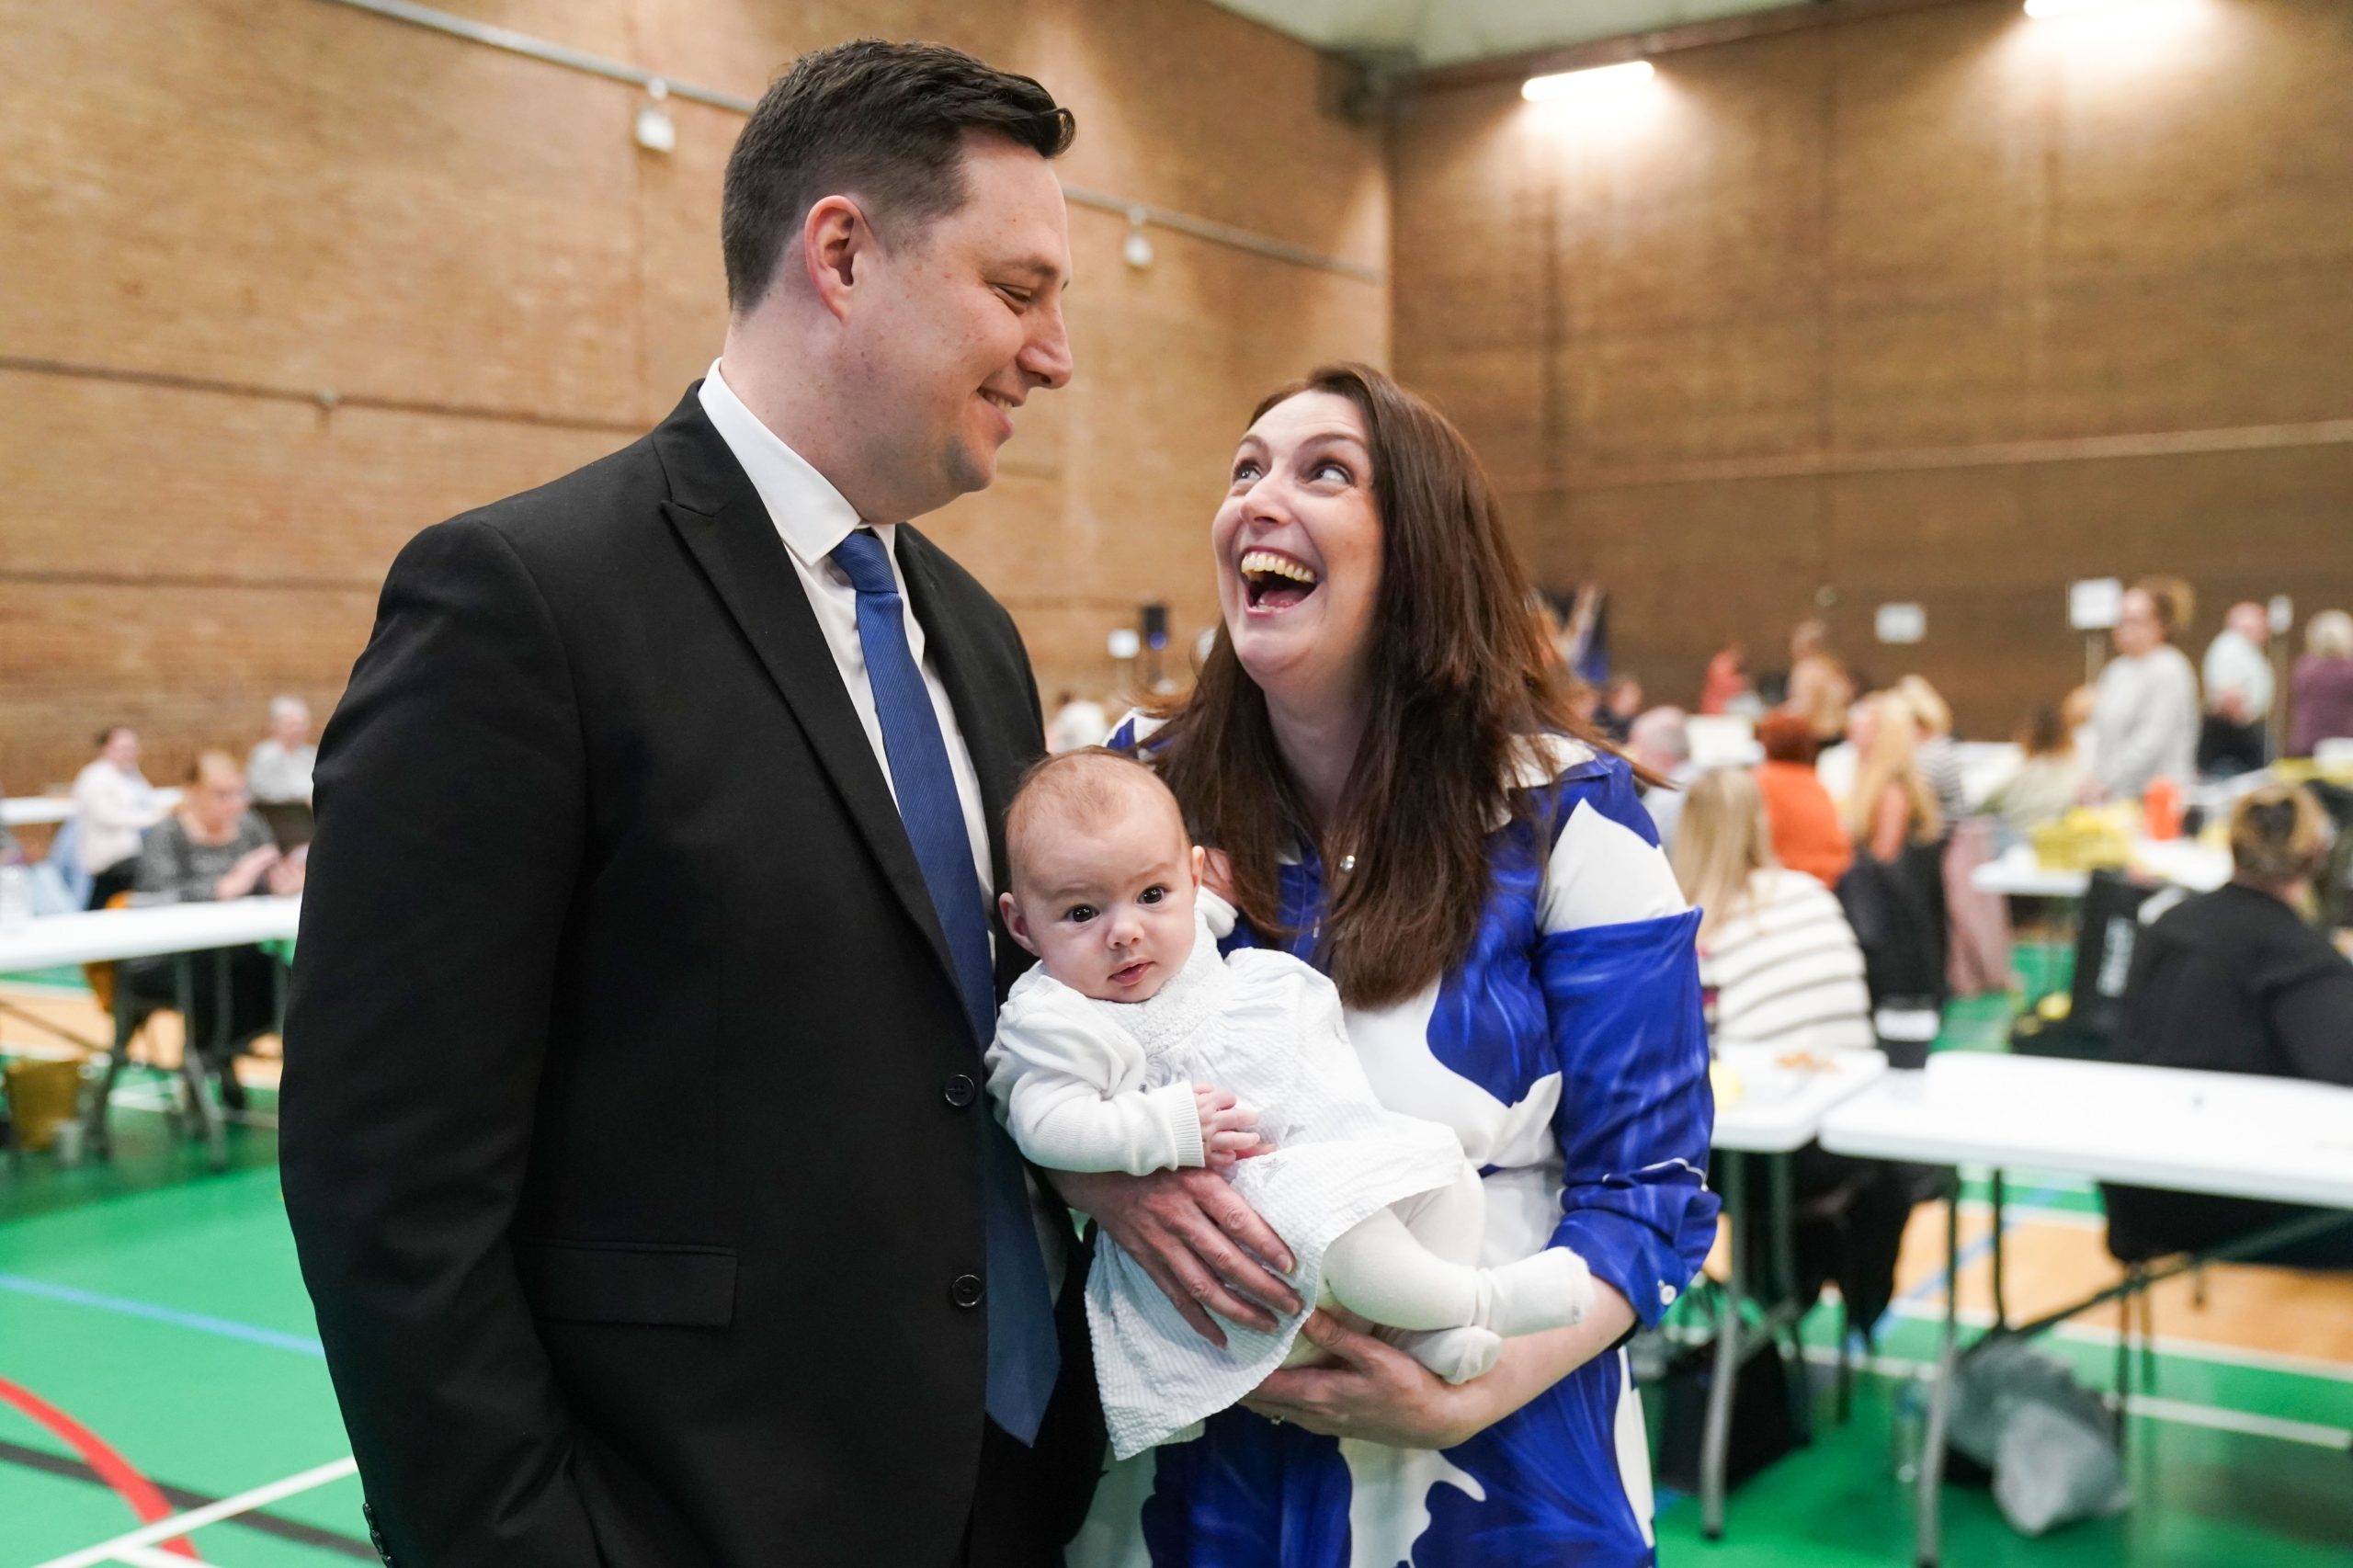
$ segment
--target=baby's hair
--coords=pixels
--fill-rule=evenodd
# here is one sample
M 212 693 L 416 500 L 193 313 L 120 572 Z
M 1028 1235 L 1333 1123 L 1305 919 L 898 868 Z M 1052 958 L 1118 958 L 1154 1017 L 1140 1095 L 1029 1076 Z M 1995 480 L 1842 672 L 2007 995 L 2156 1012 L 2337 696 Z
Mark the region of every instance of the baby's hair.
M 1126 755 L 1102 747 L 1089 747 L 1051 756 L 1032 766 L 1023 777 L 1006 811 L 1006 835 L 1010 881 L 1018 876 L 1032 837 L 1044 822 L 1054 820 L 1091 823 L 1110 815 L 1140 793 L 1160 799 L 1182 824 L 1182 813 L 1172 792 L 1150 767 Z

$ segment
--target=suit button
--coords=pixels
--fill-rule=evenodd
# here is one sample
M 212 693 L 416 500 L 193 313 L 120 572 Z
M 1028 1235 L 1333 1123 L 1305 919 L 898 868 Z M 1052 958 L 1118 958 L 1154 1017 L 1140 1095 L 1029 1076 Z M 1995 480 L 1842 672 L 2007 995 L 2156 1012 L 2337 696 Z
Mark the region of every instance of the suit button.
M 948 1105 L 956 1108 L 966 1108 L 972 1105 L 978 1097 L 978 1086 L 974 1079 L 967 1074 L 958 1074 L 948 1078 L 944 1086 L 944 1097 Z
M 950 1300 L 957 1308 L 968 1310 L 978 1306 L 983 1299 L 984 1288 L 980 1276 L 965 1273 L 957 1277 L 950 1285 Z
M 382 1538 L 371 1503 L 363 1502 L 362 1509 L 363 1518 L 368 1526 L 369 1541 L 386 1568 L 394 1568 L 394 1560 Z

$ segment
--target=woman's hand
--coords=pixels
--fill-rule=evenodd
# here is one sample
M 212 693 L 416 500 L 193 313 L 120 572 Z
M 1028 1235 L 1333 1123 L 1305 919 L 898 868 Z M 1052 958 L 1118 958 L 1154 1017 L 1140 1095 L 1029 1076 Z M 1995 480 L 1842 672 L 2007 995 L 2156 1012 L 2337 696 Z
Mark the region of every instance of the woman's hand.
M 1120 1173 L 1047 1172 L 1069 1206 L 1095 1218 L 1103 1230 L 1138 1262 L 1189 1324 L 1205 1339 L 1222 1347 L 1227 1342 L 1212 1313 L 1265 1332 L 1272 1332 L 1277 1321 L 1268 1307 L 1289 1315 L 1302 1309 L 1297 1293 L 1275 1272 L 1288 1273 L 1297 1267 L 1289 1248 L 1220 1175 L 1202 1166 L 1136 1176 Z
M 1278 1369 L 1243 1403 L 1259 1414 L 1323 1434 L 1411 1449 L 1443 1449 L 1459 1445 L 1514 1413 L 1614 1344 L 1632 1327 L 1636 1316 L 1622 1294 L 1597 1278 L 1595 1303 L 1583 1321 L 1574 1327 L 1507 1339 L 1496 1368 L 1461 1385 L 1448 1385 L 1407 1355 L 1322 1311 L 1310 1315 L 1302 1332 L 1337 1359 L 1337 1366 Z
M 273 846 L 265 846 L 250 851 L 237 860 L 217 881 L 214 888 L 214 898 L 219 901 L 229 901 L 245 897 L 278 860 L 280 852 Z
M 1330 1312 L 1318 1310 L 1304 1321 L 1302 1335 L 1336 1359 L 1337 1365 L 1278 1369 L 1242 1403 L 1273 1420 L 1290 1423 L 1322 1435 L 1369 1441 L 1403 1449 L 1446 1449 L 1465 1441 L 1507 1412 L 1495 1404 L 1481 1379 L 1449 1386 L 1400 1349 L 1350 1327 Z

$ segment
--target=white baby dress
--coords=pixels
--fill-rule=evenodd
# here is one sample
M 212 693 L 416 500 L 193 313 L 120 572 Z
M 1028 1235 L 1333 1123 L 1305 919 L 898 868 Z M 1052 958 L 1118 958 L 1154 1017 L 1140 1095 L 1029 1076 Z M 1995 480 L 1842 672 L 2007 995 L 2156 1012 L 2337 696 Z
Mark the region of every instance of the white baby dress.
M 1188 1151 L 1199 1163 L 1191 1084 L 1215 1084 L 1260 1111 L 1260 1130 L 1276 1150 L 1238 1162 L 1228 1173 L 1234 1188 L 1290 1247 L 1298 1267 L 1290 1278 L 1304 1301 L 1317 1299 L 1324 1251 L 1335 1238 L 1389 1204 L 1454 1183 L 1464 1170 L 1464 1152 L 1450 1128 L 1384 1108 L 1375 1097 L 1345 1031 L 1340 998 L 1329 980 L 1288 954 L 1247 949 L 1221 959 L 1209 921 L 1213 912 L 1230 928 L 1230 912 L 1204 892 L 1193 951 L 1182 971 L 1142 1004 L 1092 1000 L 1034 967 L 1011 988 L 988 1059 L 990 1090 L 1024 1153 L 1047 1168 L 1074 1168 L 1068 1153 L 1041 1145 L 1036 1110 L 1083 1085 L 1095 1096 L 1164 1089 L 1126 1125 L 1116 1165 L 1096 1149 L 1084 1168 L 1165 1169 Z M 1168 1439 L 1245 1396 L 1285 1359 L 1305 1314 L 1283 1318 L 1270 1334 L 1225 1322 L 1226 1348 L 1203 1341 L 1131 1256 L 1102 1236 L 1087 1286 L 1086 1307 L 1107 1423 L 1115 1455 L 1121 1460 Z

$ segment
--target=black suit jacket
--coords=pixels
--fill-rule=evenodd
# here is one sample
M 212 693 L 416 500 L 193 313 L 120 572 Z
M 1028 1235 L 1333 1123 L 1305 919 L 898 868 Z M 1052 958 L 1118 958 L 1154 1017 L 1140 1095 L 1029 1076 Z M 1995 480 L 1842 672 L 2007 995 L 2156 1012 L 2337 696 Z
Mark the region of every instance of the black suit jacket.
M 983 1435 L 985 1313 L 950 1299 L 958 1277 L 983 1273 L 980 1061 L 911 845 L 793 567 L 757 494 L 692 394 L 649 437 L 562 480 L 426 530 L 391 569 L 373 634 L 322 743 L 317 824 L 290 1017 L 282 1149 L 285 1193 L 335 1381 L 386 1554 L 415 1568 L 947 1565 L 962 1550 Z M 1034 681 L 1011 618 L 976 582 L 911 527 L 897 540 L 911 600 L 970 748 L 992 824 L 1042 740 Z M 1084 1417 L 1094 1406 L 1082 1338 L 1065 1345 L 1065 1395 L 1050 1425 L 1091 1474 Z M 1000 934 L 1001 989 L 1028 960 Z

